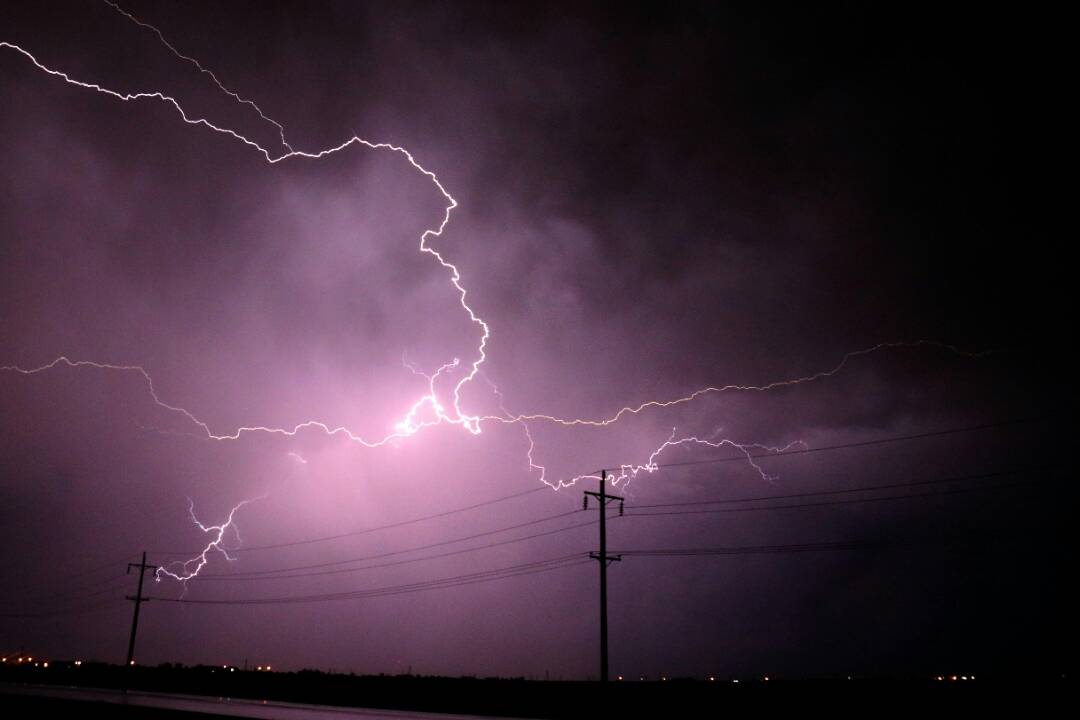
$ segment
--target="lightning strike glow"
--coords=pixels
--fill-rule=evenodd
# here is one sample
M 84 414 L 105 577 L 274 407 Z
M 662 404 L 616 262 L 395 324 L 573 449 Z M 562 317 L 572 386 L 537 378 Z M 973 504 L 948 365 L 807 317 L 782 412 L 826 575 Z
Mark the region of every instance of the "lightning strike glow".
M 197 556 L 185 561 L 178 561 L 159 568 L 155 571 L 155 579 L 159 581 L 165 576 L 184 583 L 197 575 L 209 561 L 208 555 L 215 552 L 219 553 L 231 562 L 235 559 L 230 556 L 224 542 L 227 531 L 231 530 L 237 542 L 242 541 L 234 521 L 236 512 L 246 505 L 266 497 L 260 497 L 244 500 L 239 503 L 230 510 L 225 522 L 219 525 L 204 525 L 195 514 L 193 501 L 189 499 L 189 514 L 194 524 L 203 532 L 213 537 Z
M 78 88 L 94 91 L 126 103 L 144 100 L 159 101 L 172 107 L 183 121 L 235 139 L 259 153 L 271 166 L 287 161 L 318 160 L 356 146 L 395 153 L 432 182 L 446 203 L 439 224 L 423 231 L 419 239 L 419 251 L 432 257 L 446 272 L 460 306 L 480 334 L 474 357 L 463 365 L 457 357 L 428 376 L 405 361 L 406 367 L 426 380 L 427 391 L 414 401 L 386 435 L 367 440 L 344 426 L 333 427 L 313 418 L 288 427 L 245 425 L 226 432 L 216 431 L 190 411 L 161 399 L 149 371 L 138 365 L 105 363 L 59 357 L 46 364 L 28 368 L 12 365 L 1 366 L 1 370 L 32 376 L 62 367 L 129 373 L 140 376 L 155 404 L 169 413 L 178 415 L 201 431 L 209 441 L 234 441 L 253 433 L 293 436 L 309 428 L 333 436 L 340 435 L 366 448 L 376 448 L 443 423 L 460 426 L 473 435 L 480 434 L 484 422 L 520 425 L 528 442 L 526 457 L 530 471 L 536 473 L 541 481 L 556 490 L 573 485 L 577 480 L 600 477 L 596 473 L 555 480 L 546 478 L 546 468 L 534 460 L 535 443 L 529 423 L 542 422 L 568 427 L 606 427 L 644 411 L 688 404 L 704 396 L 730 392 L 761 392 L 813 382 L 837 375 L 855 358 L 891 348 L 931 345 L 964 355 L 979 356 L 935 341 L 887 342 L 846 354 L 832 368 L 804 376 L 757 385 L 728 385 L 702 388 L 684 396 L 665 400 L 648 400 L 622 408 L 603 418 L 563 418 L 540 413 L 516 414 L 507 413 L 498 389 L 492 385 L 504 414 L 479 416 L 462 410 L 462 390 L 477 377 L 485 360 L 491 327 L 471 308 L 459 269 L 430 244 L 442 235 L 458 203 L 434 173 L 422 166 L 406 148 L 388 143 L 368 141 L 356 135 L 335 146 L 312 152 L 294 149 L 287 141 L 284 126 L 267 116 L 258 105 L 225 86 L 213 72 L 169 43 L 159 29 L 135 17 L 110 0 L 104 2 L 138 27 L 152 32 L 174 56 L 196 67 L 222 92 L 256 112 L 262 120 L 276 127 L 282 147 L 276 152 L 232 129 L 189 114 L 175 98 L 162 92 L 120 92 L 92 82 L 75 79 L 67 73 L 44 65 L 29 50 L 2 40 L 0 46 L 21 55 L 41 71 Z M 640 474 L 658 471 L 657 456 L 676 446 L 730 447 L 742 453 L 764 481 L 773 480 L 754 460 L 751 449 L 780 454 L 801 442 L 778 447 L 739 443 L 728 439 L 677 437 L 674 431 L 639 464 L 621 464 L 610 477 L 613 484 L 627 483 Z M 167 577 L 183 582 L 197 575 L 215 551 L 232 560 L 223 544 L 227 530 L 236 533 L 234 517 L 239 509 L 257 498 L 236 504 L 223 524 L 206 526 L 197 519 L 192 502 L 188 510 L 199 529 L 213 537 L 202 552 L 193 558 L 156 571 L 157 580 Z M 438 385 L 453 375 L 459 375 L 448 391 L 440 393 Z M 300 465 L 308 462 L 296 452 L 287 454 Z
M 716 449 L 727 447 L 734 449 L 746 457 L 747 462 L 765 482 L 773 482 L 777 477 L 768 474 L 756 461 L 751 451 L 756 450 L 778 455 L 797 447 L 805 449 L 806 443 L 800 440 L 793 441 L 781 447 L 764 445 L 757 443 L 739 443 L 729 439 L 701 438 L 694 436 L 676 438 L 677 429 L 673 429 L 669 439 L 655 449 L 644 464 L 636 465 L 625 464 L 615 469 L 617 473 L 610 477 L 613 484 L 627 483 L 642 473 L 652 473 L 661 469 L 656 458 L 670 447 L 700 445 Z

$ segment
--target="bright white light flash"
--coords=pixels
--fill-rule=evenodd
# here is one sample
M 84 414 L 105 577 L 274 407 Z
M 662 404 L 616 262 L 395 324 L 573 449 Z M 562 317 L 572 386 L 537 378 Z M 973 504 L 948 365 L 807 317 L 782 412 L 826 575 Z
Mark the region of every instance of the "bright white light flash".
M 370 141 L 355 135 L 338 145 L 312 152 L 298 150 L 288 143 L 283 125 L 267 116 L 259 106 L 226 87 L 213 72 L 169 43 L 159 29 L 139 19 L 110 0 L 104 1 L 128 20 L 153 33 L 172 54 L 195 67 L 232 99 L 255 110 L 262 120 L 276 127 L 282 148 L 267 148 L 237 131 L 204 118 L 191 116 L 175 98 L 160 91 L 125 93 L 95 83 L 77 79 L 67 73 L 44 65 L 29 51 L 13 43 L 0 40 L 0 47 L 21 55 L 43 73 L 73 85 L 126 103 L 147 100 L 171 105 L 183 122 L 231 137 L 260 154 L 269 163 L 315 161 L 356 146 L 395 153 L 430 180 L 446 202 L 439 224 L 423 231 L 419 239 L 419 251 L 432 257 L 442 267 L 455 291 L 460 307 L 479 334 L 474 356 L 464 363 L 456 357 L 429 376 L 406 363 L 407 367 L 426 380 L 426 392 L 409 405 L 399 420 L 390 424 L 391 430 L 381 437 L 365 438 L 343 426 L 332 427 L 312 418 L 286 428 L 255 424 L 218 432 L 186 408 L 162 400 L 148 371 L 141 366 L 70 359 L 63 355 L 39 367 L 1 366 L 1 370 L 32 376 L 62 367 L 139 374 L 156 406 L 181 417 L 212 441 L 234 441 L 254 432 L 292 437 L 305 430 L 320 431 L 330 436 L 340 435 L 361 446 L 374 448 L 411 436 L 425 428 L 445 424 L 457 425 L 474 435 L 480 434 L 484 423 L 514 424 L 521 427 L 528 442 L 527 459 L 529 469 L 538 474 L 540 480 L 555 489 L 571 486 L 579 479 L 599 477 L 593 474 L 553 480 L 546 477 L 546 468 L 534 461 L 535 444 L 529 423 L 541 422 L 567 426 L 609 427 L 626 417 L 650 410 L 690 403 L 704 396 L 737 391 L 747 392 L 764 391 L 817 381 L 838 374 L 854 358 L 890 348 L 932 345 L 965 355 L 975 355 L 935 341 L 887 342 L 845 354 L 834 367 L 805 376 L 758 385 L 728 385 L 702 388 L 684 396 L 665 400 L 649 400 L 624 407 L 602 418 L 563 418 L 541 413 L 513 414 L 505 411 L 500 393 L 492 386 L 505 413 L 501 415 L 473 415 L 462 408 L 462 390 L 476 378 L 485 359 L 491 328 L 470 306 L 459 269 L 430 244 L 442 235 L 457 204 L 435 173 L 422 166 L 406 148 L 389 143 Z M 611 477 L 614 484 L 627 482 L 642 473 L 653 473 L 659 468 L 657 457 L 671 446 L 731 447 L 742 453 L 765 481 L 771 479 L 750 455 L 753 448 L 780 454 L 799 442 L 777 447 L 740 443 L 729 439 L 677 437 L 674 432 L 639 464 L 621 464 Z M 222 543 L 228 529 L 235 531 L 234 514 L 252 499 L 236 505 L 221 525 L 205 526 L 195 517 L 193 503 L 189 510 L 196 525 L 213 537 L 204 550 L 194 559 L 157 570 L 157 576 L 184 581 L 197 575 L 213 551 L 229 557 Z M 307 460 L 292 451 L 288 456 L 304 465 Z
M 237 542 L 242 542 L 235 522 L 235 515 L 238 510 L 248 504 L 265 498 L 265 495 L 255 498 L 243 500 L 231 509 L 225 521 L 219 525 L 204 525 L 195 514 L 193 501 L 189 498 L 189 514 L 194 524 L 203 532 L 211 536 L 211 539 L 200 553 L 188 560 L 175 562 L 158 568 L 155 572 L 155 579 L 159 581 L 165 576 L 181 582 L 185 582 L 196 576 L 209 561 L 208 556 L 215 552 L 219 553 L 229 561 L 234 561 L 224 544 L 227 531 L 231 530 Z

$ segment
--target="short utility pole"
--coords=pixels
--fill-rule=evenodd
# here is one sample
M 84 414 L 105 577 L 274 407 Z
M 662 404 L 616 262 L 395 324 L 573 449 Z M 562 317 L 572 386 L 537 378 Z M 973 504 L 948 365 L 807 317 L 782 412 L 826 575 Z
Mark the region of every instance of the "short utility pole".
M 130 668 L 134 663 L 134 652 L 140 607 L 141 603 L 150 600 L 142 595 L 143 587 L 143 581 L 146 570 L 158 570 L 157 566 L 147 565 L 146 560 L 146 552 L 142 552 L 142 559 L 141 563 L 129 563 L 127 567 L 128 574 L 134 568 L 139 569 L 139 574 L 137 592 L 135 596 L 127 596 L 127 599 L 134 602 L 134 611 L 130 637 L 127 655 L 126 666 Z
M 608 662 L 608 632 L 607 609 L 607 567 L 612 562 L 621 561 L 621 556 L 609 556 L 606 551 L 606 508 L 609 502 L 619 501 L 620 516 L 623 513 L 623 497 L 606 494 L 606 470 L 602 470 L 599 485 L 599 492 L 584 491 L 583 509 L 587 509 L 589 496 L 595 497 L 598 501 L 600 515 L 599 519 L 600 537 L 599 553 L 590 552 L 590 558 L 598 560 L 600 569 L 600 681 L 605 682 L 609 681 Z

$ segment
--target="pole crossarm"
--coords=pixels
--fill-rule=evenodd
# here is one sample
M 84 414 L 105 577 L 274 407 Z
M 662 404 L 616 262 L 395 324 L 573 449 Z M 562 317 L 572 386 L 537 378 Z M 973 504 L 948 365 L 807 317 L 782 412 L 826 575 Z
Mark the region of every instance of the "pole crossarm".
M 140 563 L 128 563 L 127 570 L 128 575 L 134 567 L 139 571 L 136 595 L 125 597 L 134 603 L 134 609 L 126 662 L 124 666 L 129 667 L 134 666 L 134 653 L 140 606 L 144 602 L 148 602 L 150 598 L 143 596 L 143 580 L 147 570 L 157 570 L 158 566 L 148 565 L 146 561 L 146 552 L 142 552 L 142 559 Z
M 622 515 L 624 498 L 608 494 L 606 490 L 607 478 L 607 470 L 601 470 L 598 492 L 584 491 L 583 508 L 587 509 L 589 496 L 596 498 L 599 512 L 599 552 L 590 552 L 588 557 L 598 561 L 600 573 L 599 598 L 600 622 L 600 682 L 605 683 L 609 680 L 608 659 L 607 579 L 607 568 L 613 562 L 621 561 L 621 556 L 608 555 L 606 549 L 606 511 L 608 504 L 615 501 L 619 501 L 619 514 Z

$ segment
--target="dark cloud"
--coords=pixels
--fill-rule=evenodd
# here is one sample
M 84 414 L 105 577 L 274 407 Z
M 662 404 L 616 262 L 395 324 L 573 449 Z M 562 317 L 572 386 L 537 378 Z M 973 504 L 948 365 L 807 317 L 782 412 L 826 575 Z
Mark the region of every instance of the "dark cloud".
M 493 328 L 482 376 L 464 390 L 468 410 L 499 413 L 496 384 L 511 412 L 601 418 L 650 399 L 679 397 L 705 385 L 757 385 L 834 368 L 848 352 L 887 341 L 932 339 L 992 355 L 977 357 L 927 343 L 855 357 L 832 379 L 773 391 L 715 394 L 598 429 L 530 422 L 538 461 L 555 479 L 647 457 L 673 431 L 779 445 L 801 439 L 811 448 L 1034 418 L 973 433 L 762 460 L 768 481 L 746 463 L 674 467 L 630 484 L 631 504 L 770 495 L 980 475 L 1037 466 L 1031 475 L 962 480 L 952 495 L 813 508 L 642 518 L 611 523 L 611 546 L 632 549 L 896 540 L 895 546 L 855 551 L 695 558 L 630 558 L 612 570 L 612 667 L 624 675 L 946 671 L 964 665 L 1003 669 L 1035 654 L 1049 666 L 1063 658 L 1062 623 L 1060 484 L 967 492 L 973 485 L 1060 480 L 1051 449 L 1062 446 L 1060 353 L 1049 342 L 1065 304 L 1064 264 L 1050 259 L 1032 184 L 1036 53 L 1020 58 L 997 40 L 1026 26 L 957 11 L 926 17 L 909 10 L 741 11 L 701 4 L 567 8 L 547 4 L 139 4 L 129 8 L 284 125 L 295 148 L 313 151 L 359 136 L 406 147 L 460 203 L 435 247 L 459 267 L 470 304 Z M 310 418 L 381 438 L 426 388 L 402 358 L 430 373 L 455 357 L 470 363 L 479 340 L 442 268 L 418 249 L 419 234 L 441 222 L 445 198 L 398 153 L 355 147 L 318 161 L 293 158 L 274 165 L 236 139 L 183 123 L 171 106 L 150 100 L 125 103 L 49 78 L 8 47 L 0 55 L 0 113 L 1 363 L 33 368 L 59 356 L 147 367 L 162 401 L 185 407 L 221 434 L 243 425 L 291 426 Z M 201 521 L 220 523 L 239 500 L 266 495 L 236 514 L 244 547 L 341 533 L 453 508 L 535 487 L 520 426 L 488 423 L 479 437 L 445 425 L 372 451 L 311 429 L 290 437 L 250 434 L 235 442 L 208 442 L 185 417 L 154 405 L 138 373 L 61 367 L 41 375 L 0 375 L 4 431 L 0 452 L 5 613 L 65 608 L 144 548 L 161 563 L 203 540 L 186 515 L 190 498 Z M 473 586 L 355 602 L 260 607 L 154 604 L 139 632 L 145 662 L 270 662 L 279 667 L 585 677 L 595 668 L 595 567 L 585 566 Z M 279 154 L 278 131 L 106 5 L 5 8 L 3 37 L 75 77 L 127 92 L 161 88 L 192 114 L 233 129 Z M 335 562 L 486 531 L 581 507 L 577 487 L 348 541 L 245 554 L 233 566 L 215 556 L 209 569 L 218 574 Z M 594 527 L 439 560 L 293 581 L 193 581 L 189 598 L 283 596 L 395 585 L 588 550 L 596 541 Z M 128 612 L 121 601 L 93 618 L 0 619 L 2 644 L 118 661 Z M 675 448 L 660 459 L 681 463 L 720 454 Z M 164 583 L 153 592 L 176 598 L 181 588 Z M 942 546 L 947 533 L 971 536 Z

